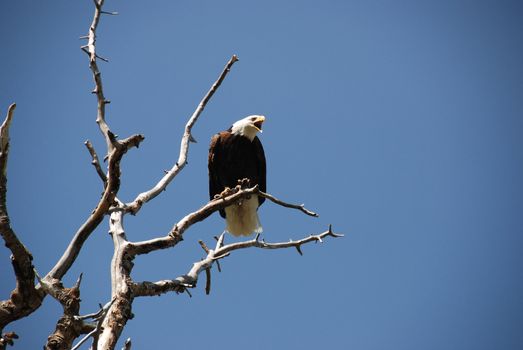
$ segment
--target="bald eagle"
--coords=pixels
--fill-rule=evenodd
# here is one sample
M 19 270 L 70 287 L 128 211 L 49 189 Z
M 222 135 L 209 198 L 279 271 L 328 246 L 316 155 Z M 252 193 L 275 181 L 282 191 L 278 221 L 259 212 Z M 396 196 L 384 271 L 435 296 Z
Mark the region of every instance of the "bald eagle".
M 262 131 L 262 124 L 265 120 L 265 116 L 257 115 L 251 115 L 234 123 L 228 130 L 220 132 L 212 137 L 209 149 L 208 161 L 209 179 L 209 192 L 211 200 L 224 191 L 226 187 L 233 188 L 238 184 L 238 180 L 246 178 L 250 179 L 250 186 L 259 185 L 259 190 L 266 192 L 266 161 L 263 147 L 256 134 Z M 257 211 L 259 206 L 264 202 L 265 198 L 254 195 L 252 197 L 220 210 L 220 214 L 226 221 L 226 231 L 235 236 L 248 235 L 262 232 L 262 227 L 259 220 Z

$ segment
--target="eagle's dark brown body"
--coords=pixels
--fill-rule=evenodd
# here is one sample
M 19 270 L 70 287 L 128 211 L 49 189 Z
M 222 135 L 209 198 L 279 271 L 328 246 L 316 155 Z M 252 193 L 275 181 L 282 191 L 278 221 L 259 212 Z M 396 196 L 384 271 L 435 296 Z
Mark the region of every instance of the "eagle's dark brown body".
M 232 188 L 237 185 L 239 179 L 248 178 L 250 181 L 250 186 L 259 185 L 260 190 L 266 192 L 266 163 L 264 151 L 262 144 L 256 135 L 251 142 L 247 137 L 233 134 L 228 130 L 219 133 L 213 136 L 210 143 L 208 164 L 209 174 L 209 191 L 210 199 L 213 199 L 215 195 L 219 194 L 227 187 Z M 258 206 L 264 202 L 265 198 L 258 196 Z M 225 218 L 225 210 L 220 210 L 220 215 Z

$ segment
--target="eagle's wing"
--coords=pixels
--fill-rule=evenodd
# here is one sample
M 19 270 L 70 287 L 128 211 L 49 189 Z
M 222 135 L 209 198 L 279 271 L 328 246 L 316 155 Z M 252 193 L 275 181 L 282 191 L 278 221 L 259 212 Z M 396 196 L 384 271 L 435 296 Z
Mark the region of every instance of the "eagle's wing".
M 257 166 L 258 172 L 259 188 L 262 192 L 266 192 L 266 161 L 263 147 L 258 137 L 255 137 L 253 141 L 253 147 L 255 152 L 258 168 Z M 265 197 L 258 196 L 259 206 L 265 201 Z
M 223 153 L 223 147 L 221 138 L 221 134 L 217 134 L 212 137 L 211 142 L 209 148 L 208 161 L 209 183 L 209 192 L 210 200 L 213 200 L 215 195 L 220 194 L 224 190 L 225 186 L 221 183 L 219 174 L 221 173 L 220 164 L 224 164 L 221 160 Z M 225 219 L 225 212 L 222 208 L 219 214 Z

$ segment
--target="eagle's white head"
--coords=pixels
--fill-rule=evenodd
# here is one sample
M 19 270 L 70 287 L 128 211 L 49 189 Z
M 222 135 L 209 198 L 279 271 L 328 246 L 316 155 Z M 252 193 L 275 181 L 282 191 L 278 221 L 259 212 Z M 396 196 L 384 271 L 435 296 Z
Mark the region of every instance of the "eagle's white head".
M 265 120 L 265 116 L 261 115 L 251 115 L 236 122 L 232 125 L 231 129 L 231 133 L 235 135 L 240 135 L 244 136 L 248 138 L 252 141 L 256 135 L 257 132 L 262 132 L 262 125 Z

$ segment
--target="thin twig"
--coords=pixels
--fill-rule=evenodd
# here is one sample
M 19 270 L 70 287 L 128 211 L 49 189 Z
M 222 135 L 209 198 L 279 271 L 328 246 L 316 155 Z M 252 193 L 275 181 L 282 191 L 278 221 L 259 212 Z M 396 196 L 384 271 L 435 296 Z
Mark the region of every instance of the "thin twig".
M 0 127 L 0 151 L 3 153 L 8 151 L 9 137 L 9 131 L 10 127 L 14 114 L 14 112 L 16 108 L 16 104 L 12 103 L 8 108 L 7 114 L 5 119 L 1 126 Z M 5 171 L 5 168 L 1 170 Z
M 208 295 L 210 294 L 211 286 L 211 270 L 209 267 L 205 269 L 206 277 L 206 285 L 205 289 L 206 295 Z
M 316 213 L 309 210 L 304 207 L 304 203 L 299 205 L 287 203 L 267 193 L 260 191 L 259 190 L 258 195 L 259 195 L 270 200 L 275 203 L 288 208 L 298 209 L 307 215 L 315 217 L 319 217 L 320 216 Z
M 110 12 L 108 11 L 103 11 L 99 12 L 102 14 L 113 15 L 118 15 L 119 13 L 115 11 Z
M 122 350 L 130 350 L 132 345 L 131 338 L 127 338 L 125 342 L 124 343 L 124 347 L 123 345 Z
M 104 306 L 100 305 L 100 310 L 95 313 L 88 314 L 83 316 L 76 316 L 75 319 L 84 321 L 89 318 L 93 319 L 97 321 L 96 326 L 79 341 L 71 350 L 79 349 L 81 345 L 91 337 L 93 337 L 93 347 L 96 348 L 96 334 L 100 334 L 99 333 L 101 329 L 101 325 L 106 315 L 109 308 L 113 303 L 115 299 L 113 299 Z
M 91 164 L 94 166 L 97 173 L 104 184 L 105 185 L 107 181 L 107 177 L 101 168 L 98 156 L 92 144 L 88 139 L 84 144 L 85 144 L 92 158 Z
M 98 340 L 100 333 L 101 332 L 103 328 L 102 329 L 103 322 L 104 322 L 111 307 L 116 300 L 116 298 L 113 298 L 113 299 L 102 308 L 101 307 L 101 312 L 99 316 L 96 318 L 97 322 L 95 330 L 96 332 L 93 333 L 93 341 L 92 350 L 96 350 L 98 345 Z
M 104 3 L 104 0 L 95 1 L 95 10 L 88 34 L 88 43 L 81 48 L 90 56 L 90 64 L 89 66 L 92 72 L 95 85 L 94 93 L 96 94 L 98 103 L 97 108 L 97 116 L 96 121 L 106 141 L 109 150 L 113 147 L 114 141 L 111 137 L 110 129 L 105 119 L 105 107 L 107 101 L 104 95 L 101 73 L 97 64 L 97 58 L 107 61 L 107 60 L 99 56 L 96 51 L 96 32 L 102 12 L 102 7 Z
M 82 344 L 89 339 L 92 335 L 98 331 L 96 328 L 95 328 L 83 337 L 71 350 L 75 350 L 79 349 Z
M 206 285 L 205 290 L 207 295 L 211 294 L 210 293 L 211 287 L 211 270 L 212 269 L 208 268 L 205 270 L 206 274 Z M 210 253 L 210 250 L 205 243 L 201 240 L 198 241 L 204 251 L 208 254 Z
M 242 242 L 233 243 L 216 250 L 214 254 L 218 256 L 229 253 L 234 250 L 247 248 L 252 247 L 260 248 L 265 249 L 279 249 L 293 247 L 299 247 L 304 244 L 311 242 L 323 242 L 322 239 L 328 236 L 336 238 L 343 237 L 343 234 L 337 234 L 332 231 L 332 226 L 329 226 L 328 230 L 320 234 L 316 235 L 311 235 L 305 238 L 295 241 L 272 243 L 268 243 L 264 241 L 261 241 L 256 238 L 248 241 Z

